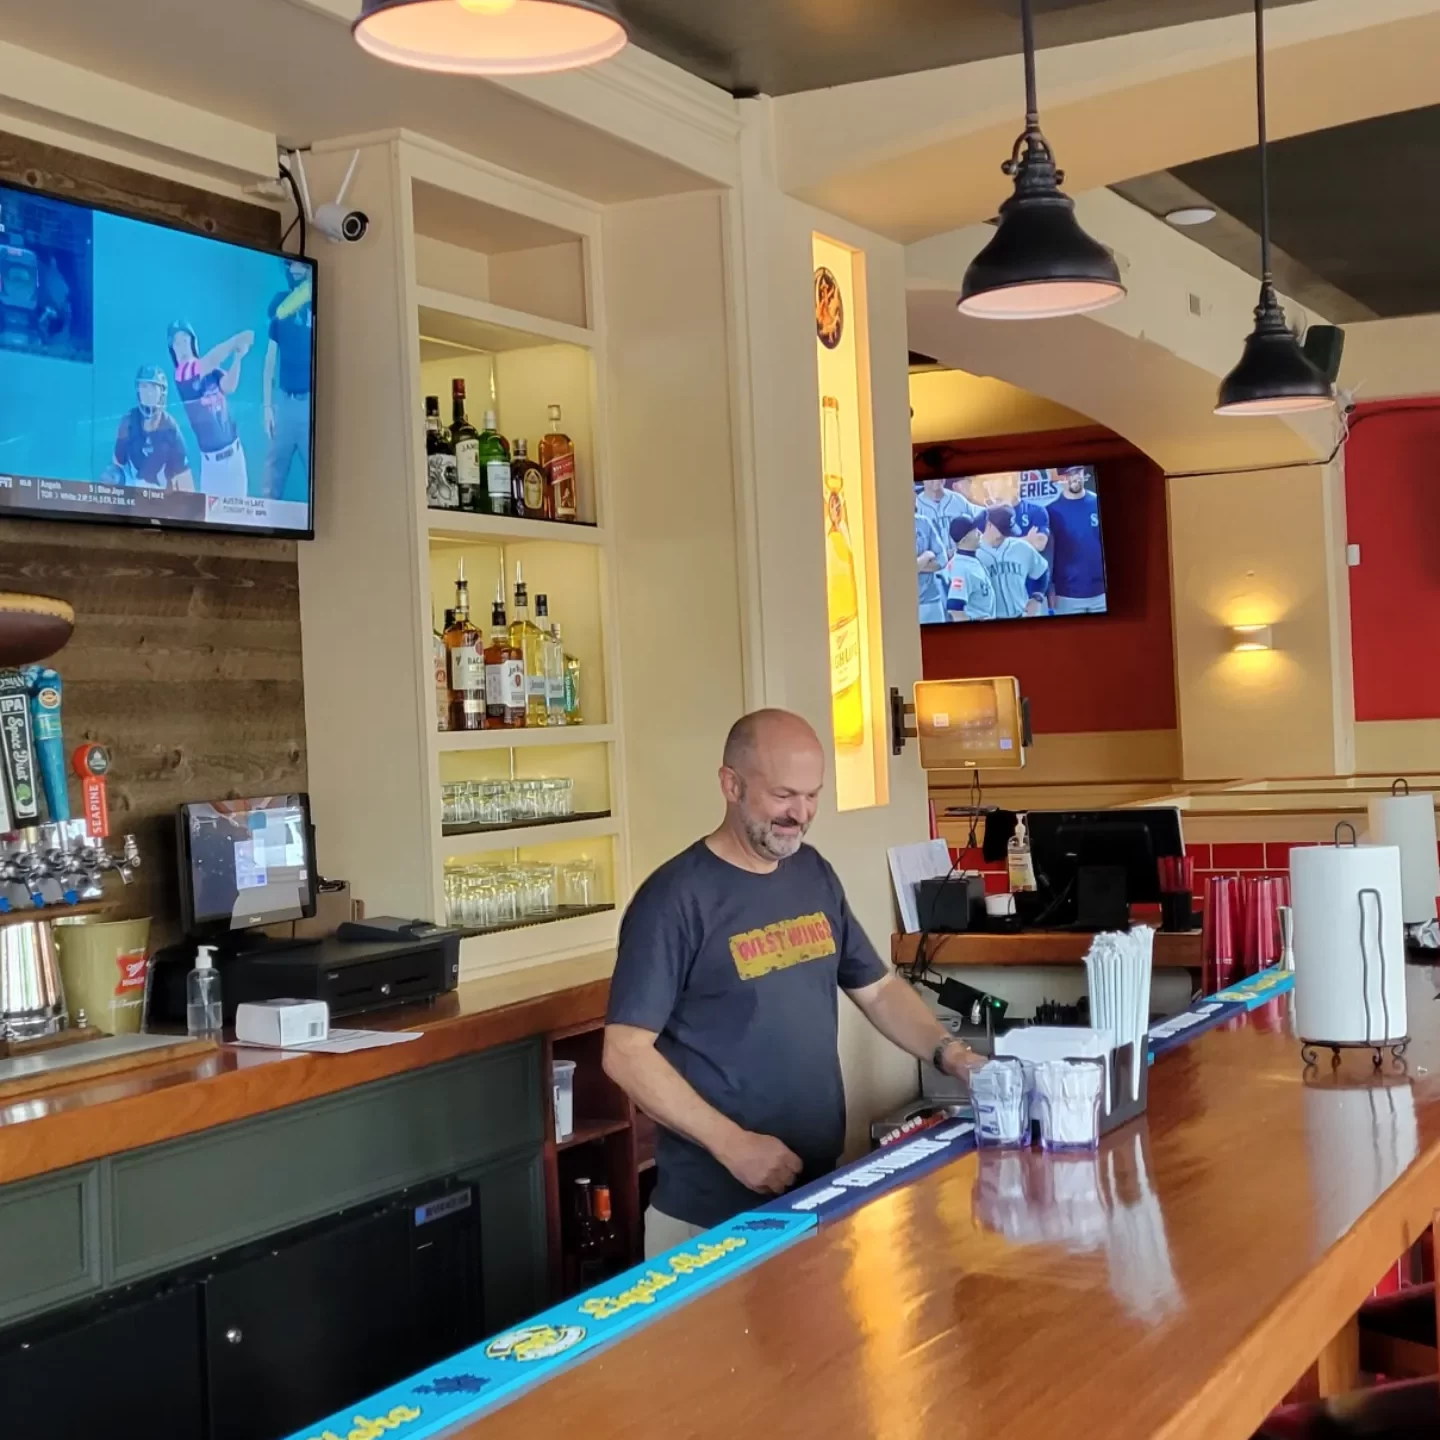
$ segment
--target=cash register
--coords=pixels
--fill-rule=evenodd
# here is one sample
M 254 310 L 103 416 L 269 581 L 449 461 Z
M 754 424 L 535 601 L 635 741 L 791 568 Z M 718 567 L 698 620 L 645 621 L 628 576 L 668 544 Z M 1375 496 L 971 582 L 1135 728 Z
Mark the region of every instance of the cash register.
M 185 1024 L 186 981 L 199 943 L 215 946 L 226 1025 L 232 1024 L 237 1004 L 280 998 L 325 1000 L 333 1018 L 435 998 L 458 984 L 460 932 L 425 921 L 384 917 L 341 924 L 332 936 L 300 939 L 266 934 L 267 928 L 315 916 L 319 884 L 308 795 L 292 794 L 181 805 L 177 815 L 177 851 L 184 942 L 156 952 L 150 968 L 146 1023 L 162 1027 Z

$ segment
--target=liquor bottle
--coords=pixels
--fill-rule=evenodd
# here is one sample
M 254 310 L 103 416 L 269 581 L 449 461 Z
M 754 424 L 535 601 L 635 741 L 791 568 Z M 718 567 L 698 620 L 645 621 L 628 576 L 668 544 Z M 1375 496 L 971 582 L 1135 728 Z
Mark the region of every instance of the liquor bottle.
M 548 408 L 550 431 L 541 439 L 537 456 L 546 476 L 547 504 L 547 518 L 572 522 L 577 519 L 577 501 L 574 447 L 570 437 L 561 431 L 561 410 L 559 404 L 551 404 Z
M 484 728 L 485 713 L 483 653 L 480 646 L 480 634 L 469 620 L 469 596 L 462 558 L 456 584 L 456 600 L 453 619 L 444 636 L 448 657 L 449 693 L 449 729 L 457 731 L 472 731 Z
M 581 669 L 579 660 L 574 656 L 564 651 L 558 624 L 553 627 L 556 641 L 562 644 L 563 683 L 565 725 L 578 725 L 584 723 L 581 705 Z
M 484 652 L 486 728 L 512 728 L 524 724 L 524 677 L 522 656 L 510 643 L 503 592 L 503 582 L 497 577 L 496 597 L 492 609 L 492 627 L 490 640 Z
M 576 1178 L 575 1189 L 576 1252 L 578 1289 L 586 1290 L 604 1278 L 605 1257 L 601 1243 L 601 1237 L 595 1222 L 590 1179 Z
M 545 680 L 543 665 L 543 644 L 540 630 L 530 618 L 527 588 L 523 579 L 521 562 L 517 561 L 514 597 L 514 612 L 510 627 L 510 642 L 523 656 L 525 683 L 525 725 L 546 725 Z
M 459 508 L 455 450 L 448 434 L 441 425 L 438 396 L 427 396 L 425 404 L 427 504 L 430 508 L 454 510 Z
M 480 436 L 466 416 L 465 404 L 466 400 L 465 381 L 460 377 L 452 381 L 453 422 L 449 436 L 455 452 L 458 508 L 467 511 L 478 512 L 483 510 L 484 488 L 479 458 Z
M 546 723 L 552 726 L 566 725 L 564 656 L 558 623 L 552 621 L 547 628 L 542 622 L 542 647 L 545 688 Z M 546 597 L 537 596 L 537 615 L 541 601 Z
M 442 732 L 449 729 L 449 694 L 448 653 L 443 629 L 435 628 L 432 620 L 433 658 L 437 713 L 437 729 Z M 446 609 L 444 623 L 447 628 L 453 621 L 453 610 Z
M 618 1228 L 612 1218 L 611 1188 L 606 1184 L 598 1184 L 593 1187 L 592 1199 L 593 1217 L 598 1246 L 602 1259 L 602 1271 L 604 1278 L 614 1274 L 624 1267 L 624 1255 Z
M 512 503 L 515 515 L 533 519 L 546 518 L 546 489 L 545 474 L 541 466 L 527 455 L 527 441 L 517 438 L 512 463 Z
M 845 503 L 839 405 L 833 396 L 822 398 L 822 457 L 826 515 L 826 563 L 833 729 L 836 748 L 854 748 L 864 741 L 864 709 L 861 681 L 859 594 Z
M 507 444 L 498 431 L 496 412 L 488 409 L 484 414 L 484 428 L 479 437 L 479 465 L 483 477 L 484 491 L 483 508 L 489 513 L 500 515 L 513 514 L 511 491 L 512 486 L 510 457 Z

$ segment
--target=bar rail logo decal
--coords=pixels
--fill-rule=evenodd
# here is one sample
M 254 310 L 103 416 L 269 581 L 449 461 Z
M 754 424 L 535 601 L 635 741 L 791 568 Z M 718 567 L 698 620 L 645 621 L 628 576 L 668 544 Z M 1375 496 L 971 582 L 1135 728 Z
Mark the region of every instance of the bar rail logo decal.
M 657 1315 L 676 1309 L 695 1296 L 814 1231 L 815 1217 L 748 1212 L 710 1230 L 700 1236 L 423 1371 L 294 1436 L 290 1440 L 432 1440 L 471 1416 L 497 1407 Z

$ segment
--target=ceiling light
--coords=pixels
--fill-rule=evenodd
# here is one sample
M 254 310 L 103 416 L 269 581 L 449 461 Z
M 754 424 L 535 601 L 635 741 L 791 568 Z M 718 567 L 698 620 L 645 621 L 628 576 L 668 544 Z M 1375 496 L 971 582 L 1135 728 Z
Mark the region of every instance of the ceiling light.
M 370 53 L 389 62 L 413 68 L 462 74 L 499 76 L 554 72 L 590 66 L 619 52 L 627 43 L 628 33 L 611 0 L 362 0 L 361 12 L 352 29 L 357 42 Z
M 1059 189 L 1064 179 L 1039 128 L 1036 94 L 1033 25 L 1030 0 L 1022 0 L 1021 10 L 1026 92 L 1026 126 L 1001 170 L 1014 178 L 1014 192 L 1001 206 L 997 231 L 967 268 L 958 305 L 962 314 L 993 319 L 1037 319 L 1085 313 L 1115 302 L 1125 295 L 1116 261 L 1110 251 L 1085 233 L 1074 216 L 1074 202 Z
M 1196 226 L 1208 223 L 1216 217 L 1216 210 L 1208 206 L 1187 206 L 1169 210 L 1164 216 L 1165 221 L 1173 226 L 1181 228 Z
M 1308 359 L 1287 323 L 1273 284 L 1270 252 L 1268 152 L 1265 79 L 1264 0 L 1255 0 L 1257 123 L 1261 199 L 1260 236 L 1261 283 L 1252 332 L 1246 340 L 1240 361 L 1221 383 L 1215 409 L 1216 415 L 1237 416 L 1285 415 L 1325 408 L 1335 403 L 1332 382 Z

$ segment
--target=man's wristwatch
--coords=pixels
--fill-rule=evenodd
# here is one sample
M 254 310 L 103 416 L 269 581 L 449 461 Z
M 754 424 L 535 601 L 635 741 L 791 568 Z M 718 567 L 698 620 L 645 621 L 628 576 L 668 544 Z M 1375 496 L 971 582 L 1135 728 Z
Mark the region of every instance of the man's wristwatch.
M 933 1052 L 932 1061 L 934 1068 L 944 1073 L 943 1058 L 945 1052 L 951 1045 L 960 1045 L 965 1049 L 964 1042 L 953 1036 L 945 1039 L 938 1043 Z

